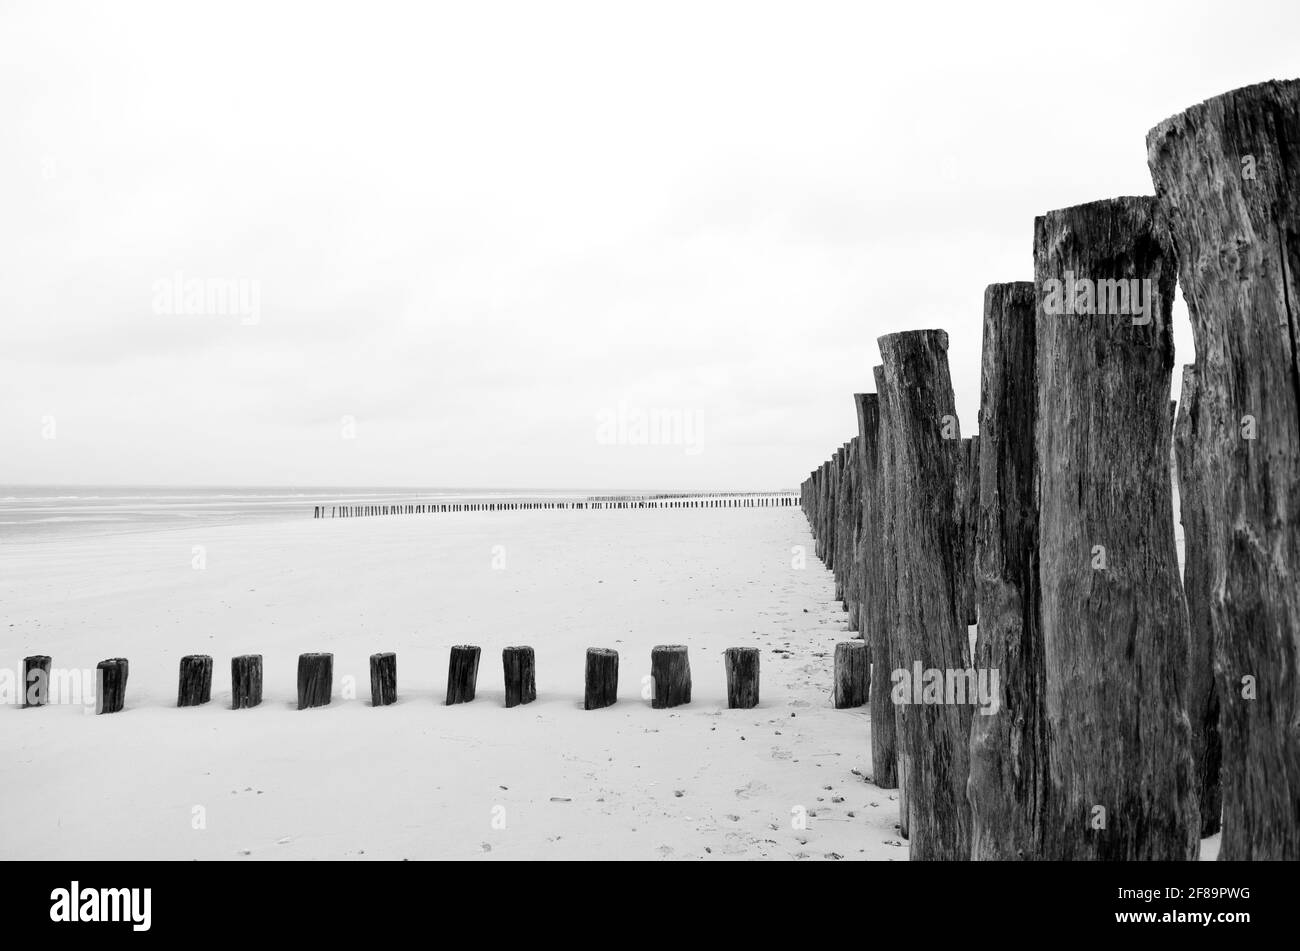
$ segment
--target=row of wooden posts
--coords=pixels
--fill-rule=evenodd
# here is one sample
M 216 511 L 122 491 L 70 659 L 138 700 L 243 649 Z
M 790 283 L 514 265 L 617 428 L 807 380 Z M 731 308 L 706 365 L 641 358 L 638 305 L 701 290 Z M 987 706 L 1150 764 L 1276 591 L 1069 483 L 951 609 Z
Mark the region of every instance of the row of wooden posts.
M 686 645 L 660 645 L 651 650 L 652 707 L 673 707 L 691 702 L 691 670 Z M 759 705 L 760 649 L 737 646 L 723 651 L 729 709 L 748 709 Z M 584 708 L 590 710 L 610 706 L 617 701 L 619 654 L 614 649 L 590 648 L 586 651 Z M 299 655 L 297 671 L 298 709 L 329 705 L 333 688 L 333 653 L 306 653 Z M 836 706 L 861 706 L 866 696 L 864 644 L 856 642 L 838 645 L 836 656 Z M 536 700 L 534 648 L 514 645 L 502 651 L 506 708 Z M 446 692 L 446 705 L 474 701 L 481 650 L 479 646 L 461 645 L 451 647 Z M 214 659 L 209 655 L 186 655 L 180 661 L 177 707 L 203 705 L 210 701 Z M 262 703 L 263 655 L 240 655 L 231 659 L 232 710 L 253 707 Z M 113 658 L 98 663 L 98 713 L 120 712 L 124 706 L 129 664 L 126 658 Z M 52 657 L 35 654 L 24 659 L 24 707 L 38 707 L 48 704 Z M 384 706 L 396 701 L 396 653 L 382 652 L 370 656 L 370 680 L 373 706 Z
M 1221 830 L 1221 859 L 1300 859 L 1300 338 L 1300 80 L 1241 88 L 1196 106 L 1152 128 L 1146 142 L 1156 196 L 1119 198 L 1052 211 L 1034 220 L 1033 281 L 991 284 L 984 295 L 979 435 L 963 440 L 957 424 L 944 331 L 922 330 L 881 336 L 873 392 L 854 395 L 859 431 L 800 488 L 818 551 L 871 654 L 871 748 L 875 783 L 900 790 L 900 822 L 916 859 L 1195 859 L 1201 837 Z M 988 717 L 962 704 L 891 703 L 890 675 L 919 661 L 924 668 L 999 670 L 999 708 Z M 1195 331 L 1195 365 L 1185 366 L 1176 416 L 1169 401 L 1174 352 L 1170 307 L 1178 279 Z M 1171 441 L 1175 451 L 1186 569 L 1180 579 L 1173 519 Z M 979 620 L 972 657 L 966 626 Z
M 614 500 L 512 502 L 430 503 L 313 506 L 313 518 L 337 518 L 410 514 L 433 514 L 437 513 L 540 510 L 602 510 L 647 509 L 793 507 L 800 502 L 794 495 L 773 495 L 771 496 L 699 498 L 682 499 L 670 498 Z

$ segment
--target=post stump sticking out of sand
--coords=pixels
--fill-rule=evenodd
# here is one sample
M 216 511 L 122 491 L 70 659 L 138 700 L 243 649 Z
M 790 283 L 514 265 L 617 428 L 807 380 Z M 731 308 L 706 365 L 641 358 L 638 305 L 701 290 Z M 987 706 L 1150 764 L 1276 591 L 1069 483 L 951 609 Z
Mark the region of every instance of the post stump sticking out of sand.
M 262 688 L 263 674 L 262 655 L 240 655 L 232 658 L 231 667 L 232 691 L 232 709 L 251 708 L 262 703 Z
M 301 653 L 298 663 L 298 710 L 326 705 L 331 702 L 332 689 L 333 653 Z
M 758 706 L 759 700 L 760 652 L 757 647 L 726 648 L 724 655 L 727 683 L 728 709 L 748 709 Z
M 837 643 L 834 658 L 834 702 L 837 709 L 853 708 L 865 705 L 868 700 L 868 691 L 870 662 L 866 643 L 863 639 Z
M 179 669 L 179 679 L 177 707 L 202 705 L 210 701 L 213 661 L 210 655 L 187 655 L 181 658 Z
M 475 698 L 477 674 L 481 652 L 479 646 L 458 645 L 452 647 L 450 656 L 446 698 L 446 705 L 470 702 Z
M 585 691 L 584 709 L 589 710 L 597 709 L 613 705 L 617 700 L 618 672 L 619 656 L 616 650 L 600 648 L 588 648 L 586 654 Z
M 392 652 L 382 652 L 370 655 L 370 676 L 372 695 L 372 706 L 381 706 L 393 704 L 396 700 L 396 654 Z
M 103 714 L 120 712 L 124 708 L 125 692 L 129 669 L 128 659 L 123 658 L 112 658 L 100 662 L 97 666 L 97 714 Z
M 536 699 L 535 668 L 535 653 L 533 647 L 523 646 L 514 646 L 503 649 L 503 660 L 505 687 L 505 702 L 507 708 L 532 702 Z
M 687 647 L 683 645 L 661 645 L 653 647 L 651 660 L 653 687 L 652 708 L 658 709 L 691 703 L 691 678 Z
M 45 706 L 49 700 L 49 685 L 51 662 L 51 657 L 47 655 L 35 655 L 24 658 L 24 674 L 23 678 L 24 692 L 22 708 Z

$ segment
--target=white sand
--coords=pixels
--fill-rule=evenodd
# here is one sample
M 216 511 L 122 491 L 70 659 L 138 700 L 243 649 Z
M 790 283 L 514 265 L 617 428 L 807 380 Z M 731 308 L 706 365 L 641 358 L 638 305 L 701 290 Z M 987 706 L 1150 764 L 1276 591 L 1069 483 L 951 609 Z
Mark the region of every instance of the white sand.
M 108 656 L 130 658 L 127 710 L 117 715 L 87 716 L 80 707 L 0 708 L 0 858 L 324 859 L 329 858 L 907 858 L 895 827 L 896 795 L 871 786 L 867 711 L 834 711 L 830 701 L 832 648 L 849 634 L 800 512 L 792 509 L 491 513 L 294 522 L 0 546 L 0 597 L 7 627 L 0 665 L 17 672 L 26 653 L 49 653 L 56 667 L 90 668 Z M 653 710 L 641 694 L 652 645 L 687 643 L 694 677 L 694 703 L 674 710 Z M 724 647 L 762 646 L 762 705 L 751 712 L 725 709 Z M 621 653 L 620 703 L 604 711 L 582 711 L 584 650 L 611 646 Z M 329 708 L 295 710 L 296 654 L 322 650 L 335 653 L 335 700 Z M 536 647 L 539 700 L 529 706 L 504 709 L 500 650 L 516 643 Z M 449 647 L 459 642 L 483 646 L 477 701 L 450 709 L 442 704 Z M 215 657 L 214 702 L 202 708 L 174 708 L 178 660 L 186 652 Z M 256 710 L 230 711 L 229 659 L 240 652 L 265 654 L 265 702 Z M 369 706 L 368 655 L 383 649 L 398 652 L 399 704 L 378 710 Z M 792 569 L 793 545 L 807 546 L 807 568 Z M 810 813 L 806 831 L 791 828 L 796 806 Z M 191 568 L 195 544 L 206 547 L 206 570 Z M 493 569 L 494 546 L 504 546 L 505 569 Z M 343 696 L 347 676 L 355 678 L 355 693 Z M 198 806 L 207 826 L 195 829 Z

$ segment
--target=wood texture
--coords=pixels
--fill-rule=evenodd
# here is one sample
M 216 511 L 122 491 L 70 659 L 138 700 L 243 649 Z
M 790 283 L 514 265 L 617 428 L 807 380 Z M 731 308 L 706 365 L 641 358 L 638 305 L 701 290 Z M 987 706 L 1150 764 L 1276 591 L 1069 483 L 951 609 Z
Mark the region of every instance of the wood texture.
M 759 705 L 760 653 L 758 648 L 740 647 L 726 649 L 724 653 L 724 665 L 726 673 L 728 705 L 728 709 L 749 709 Z
M 397 674 L 396 654 L 392 652 L 381 652 L 370 655 L 370 679 L 372 698 L 372 706 L 384 706 L 394 704 L 397 698 L 396 678 Z
M 263 680 L 263 655 L 241 655 L 232 658 L 231 667 L 232 691 L 232 709 L 239 709 L 256 707 L 262 702 Z
M 978 860 L 1028 860 L 1042 858 L 1042 831 L 1047 809 L 1047 741 L 1044 652 L 1039 616 L 1037 505 L 1034 492 L 1034 443 L 1037 406 L 1035 350 L 1036 299 L 1032 281 L 988 285 L 984 299 L 979 452 L 976 476 L 979 483 L 974 586 L 980 619 L 973 663 L 977 669 L 999 671 L 998 708 L 990 716 L 978 711 L 972 718 L 969 795 L 972 814 L 972 858 Z
M 126 687 L 129 671 L 129 661 L 124 658 L 112 658 L 100 662 L 97 666 L 97 714 L 109 714 L 119 712 L 124 708 Z
M 1154 198 L 1117 198 L 1050 212 L 1035 221 L 1034 254 L 1037 301 L 1035 467 L 1039 496 L 1039 568 L 1046 685 L 1052 815 L 1044 826 L 1043 848 L 1048 859 L 1185 860 L 1196 856 L 1198 824 L 1191 777 L 1190 731 L 1186 710 L 1188 622 L 1178 574 L 1172 518 L 1169 401 L 1173 348 L 1170 312 L 1174 283 L 1173 259 L 1156 230 Z M 1066 281 L 1071 274 L 1083 280 L 1150 280 L 1151 308 L 1145 325 L 1127 313 L 1082 315 L 1050 312 L 1051 280 Z
M 1194 466 L 1209 521 L 1207 530 L 1210 612 L 1217 657 L 1223 738 L 1221 860 L 1300 860 L 1300 572 L 1300 262 L 1300 81 L 1266 83 L 1235 90 L 1193 107 L 1156 126 L 1147 136 L 1148 160 L 1160 205 L 1180 261 L 1180 280 L 1194 330 L 1200 407 Z
M 535 655 L 533 647 L 516 646 L 503 649 L 503 660 L 505 691 L 505 704 L 507 708 L 529 703 L 536 699 L 535 667 Z
M 610 706 L 617 702 L 619 656 L 617 650 L 598 648 L 588 648 L 586 653 L 584 709 L 592 710 Z
M 210 701 L 213 666 L 213 658 L 208 655 L 188 655 L 181 658 L 179 666 L 177 707 L 182 707 L 206 704 Z
M 947 359 L 948 335 L 938 329 L 889 334 L 878 339 L 884 371 L 880 398 L 889 433 L 889 505 L 893 522 L 890 548 L 895 565 L 890 627 L 901 662 L 894 668 L 949 671 L 969 668 L 969 651 L 958 556 L 960 549 L 955 503 L 961 435 L 950 422 L 956 417 Z M 966 795 L 972 706 L 947 702 L 915 704 L 906 708 L 899 739 L 900 768 L 906 771 L 911 857 L 919 860 L 970 858 L 970 816 Z
M 481 647 L 468 645 L 452 646 L 450 653 L 445 705 L 471 702 L 475 699 L 477 674 L 481 655 Z
M 329 653 L 301 653 L 298 660 L 297 679 L 297 705 L 299 710 L 327 705 L 332 701 L 333 654 Z
M 1214 665 L 1215 646 L 1211 618 L 1212 568 L 1208 535 L 1214 514 L 1207 509 L 1203 481 L 1198 472 L 1204 456 L 1198 443 L 1205 433 L 1195 365 L 1184 366 L 1174 441 L 1180 515 L 1184 539 L 1183 589 L 1189 617 L 1189 653 L 1188 712 L 1192 734 L 1192 760 L 1196 786 L 1202 838 L 1219 832 L 1222 803 L 1220 781 L 1222 746 L 1219 724 L 1220 705 Z
M 663 645 L 652 648 L 651 669 L 653 684 L 652 707 L 656 709 L 673 707 L 691 702 L 691 675 L 687 647 L 682 645 Z

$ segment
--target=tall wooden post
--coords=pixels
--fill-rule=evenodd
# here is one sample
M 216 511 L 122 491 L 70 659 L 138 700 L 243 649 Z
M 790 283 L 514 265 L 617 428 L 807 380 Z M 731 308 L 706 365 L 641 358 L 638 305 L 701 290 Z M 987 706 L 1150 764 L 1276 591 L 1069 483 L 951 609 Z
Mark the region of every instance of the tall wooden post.
M 505 706 L 511 707 L 532 702 L 536 699 L 535 668 L 535 653 L 533 647 L 518 646 L 503 648 L 503 663 L 505 690 Z
M 1193 107 L 1155 127 L 1147 136 L 1149 166 L 1180 264 L 1180 278 L 1195 335 L 1198 388 L 1204 430 L 1196 439 L 1197 474 L 1204 486 L 1212 620 L 1220 678 L 1223 822 L 1221 860 L 1300 860 L 1300 614 L 1300 381 L 1300 81 L 1266 83 L 1232 91 Z
M 686 645 L 660 645 L 652 648 L 652 676 L 653 686 L 652 709 L 668 708 L 691 702 L 691 673 Z
M 481 650 L 480 646 L 458 645 L 451 647 L 445 704 L 450 705 L 473 701 L 476 694 L 476 682 Z
M 948 336 L 940 329 L 889 334 L 878 339 L 885 372 L 881 401 L 887 408 L 891 447 L 890 502 L 894 522 L 892 552 L 897 568 L 890 634 L 897 637 L 904 672 L 914 679 L 916 671 L 937 671 L 944 682 L 970 667 L 958 552 L 955 494 L 961 445 L 947 360 Z M 966 797 L 972 705 L 976 698 L 955 695 L 909 707 L 899 745 L 906 751 L 911 855 L 915 859 L 967 860 L 970 855 L 970 813 Z M 895 697 L 913 700 L 920 691 L 907 689 L 906 680 L 894 685 Z
M 861 519 L 860 544 L 855 556 L 858 567 L 861 635 L 870 652 L 871 676 L 869 691 L 872 762 L 872 780 L 879 788 L 892 789 L 898 786 L 896 743 L 895 709 L 891 695 L 891 663 L 886 625 L 887 613 L 884 561 L 886 556 L 879 467 L 880 426 L 881 422 L 878 394 L 856 394 L 860 446 Z
M 1188 620 L 1178 575 L 1172 517 L 1169 401 L 1173 346 L 1170 315 L 1175 264 L 1156 227 L 1154 198 L 1119 198 L 1050 212 L 1035 221 L 1034 252 L 1037 302 L 1035 460 L 1039 500 L 1039 566 L 1053 816 L 1043 831 L 1046 859 L 1175 860 L 1195 858 L 1198 842 L 1186 703 Z
M 392 652 L 381 652 L 370 655 L 370 677 L 372 696 L 372 706 L 382 706 L 394 704 L 397 698 L 396 683 L 396 654 Z
M 969 795 L 972 812 L 972 858 L 979 860 L 1042 859 L 1042 833 L 1047 807 L 1048 740 L 1045 707 L 1046 680 L 1039 608 L 1037 512 L 1034 494 L 1034 447 L 1036 406 L 1036 300 L 1032 281 L 988 285 L 984 298 L 979 457 L 975 478 L 979 485 L 975 577 L 979 624 L 974 660 L 976 670 L 999 671 L 994 712 L 977 711 L 972 719 Z
M 1214 641 L 1211 614 L 1212 569 L 1208 534 L 1214 515 L 1207 510 L 1201 468 L 1205 459 L 1197 442 L 1205 436 L 1207 420 L 1203 419 L 1196 366 L 1187 364 L 1183 370 L 1174 441 L 1180 514 L 1184 540 L 1183 589 L 1189 616 L 1189 669 L 1188 710 L 1192 736 L 1192 760 L 1197 789 L 1201 837 L 1219 832 L 1222 807 L 1220 780 L 1222 746 L 1219 723 L 1220 703 L 1214 669 Z
M 759 686 L 760 652 L 758 648 L 727 648 L 724 653 L 724 665 L 726 673 L 728 709 L 746 709 L 756 707 L 759 702 Z

